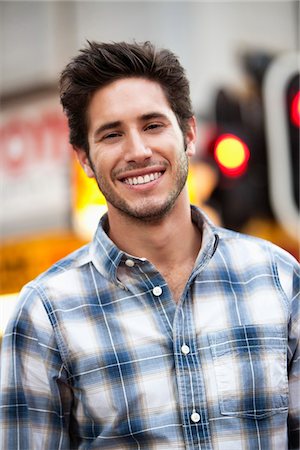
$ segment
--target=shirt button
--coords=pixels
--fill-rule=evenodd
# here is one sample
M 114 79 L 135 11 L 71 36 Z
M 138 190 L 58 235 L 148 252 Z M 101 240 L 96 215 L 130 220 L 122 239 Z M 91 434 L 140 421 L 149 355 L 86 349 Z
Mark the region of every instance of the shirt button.
M 184 355 L 186 355 L 190 353 L 190 349 L 189 346 L 188 347 L 185 343 L 183 346 L 182 344 L 181 350 Z
M 200 416 L 197 412 L 193 412 L 190 417 L 191 417 L 192 422 L 197 423 L 200 421 Z
M 160 296 L 162 293 L 162 288 L 159 286 L 155 286 L 152 291 L 155 296 Z
M 131 267 L 133 267 L 135 264 L 133 260 L 129 259 L 128 258 L 125 262 L 126 266 Z

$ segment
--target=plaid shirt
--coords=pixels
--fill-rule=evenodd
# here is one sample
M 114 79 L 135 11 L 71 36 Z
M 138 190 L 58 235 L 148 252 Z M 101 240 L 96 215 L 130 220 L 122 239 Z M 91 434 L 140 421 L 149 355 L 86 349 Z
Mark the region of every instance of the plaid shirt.
M 267 242 L 235 233 L 212 225 L 199 210 L 192 207 L 193 220 L 203 231 L 202 247 L 179 304 L 175 303 L 164 279 L 149 261 L 125 254 L 112 243 L 104 231 L 107 219 L 103 218 L 92 243 L 65 258 L 24 288 L 14 315 L 7 329 L 3 342 L 1 393 L 2 430 L 0 446 L 3 450 L 135 449 L 152 450 L 188 449 L 215 450 L 272 450 L 297 449 L 299 442 L 299 349 L 299 265 L 289 254 Z

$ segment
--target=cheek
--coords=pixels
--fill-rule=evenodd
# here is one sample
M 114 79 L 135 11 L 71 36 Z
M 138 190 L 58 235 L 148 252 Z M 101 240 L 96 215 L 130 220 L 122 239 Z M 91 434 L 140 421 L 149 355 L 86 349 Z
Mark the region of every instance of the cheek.
M 108 156 L 110 155 L 106 155 L 102 154 L 104 155 L 98 155 L 98 156 L 94 162 L 94 170 L 95 174 L 98 179 L 104 179 L 111 178 L 115 166 L 114 165 L 114 161 Z

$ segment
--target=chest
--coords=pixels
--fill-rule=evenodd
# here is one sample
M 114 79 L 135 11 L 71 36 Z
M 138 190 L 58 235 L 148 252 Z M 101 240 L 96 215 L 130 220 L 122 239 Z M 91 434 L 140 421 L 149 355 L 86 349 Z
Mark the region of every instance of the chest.
M 182 264 L 178 264 L 173 266 L 163 267 L 160 268 L 160 272 L 167 283 L 172 295 L 174 302 L 178 303 L 183 293 L 185 287 L 193 270 L 194 262 L 193 260 L 189 261 L 183 261 Z
M 82 325 L 82 307 L 87 314 L 87 304 L 75 309 L 73 320 L 62 329 L 63 341 L 67 343 L 76 406 L 74 412 L 79 424 L 79 434 L 92 440 L 96 436 L 127 436 L 134 431 L 139 438 L 143 439 L 143 445 L 152 439 L 154 430 L 160 430 L 155 439 L 163 439 L 167 442 L 174 442 L 168 448 L 182 448 L 181 422 L 188 428 L 193 410 L 204 404 L 201 414 L 214 417 L 220 407 L 218 403 L 223 396 L 224 415 L 233 408 L 239 416 L 249 415 L 249 411 L 241 412 L 247 400 L 240 397 L 239 379 L 245 378 L 249 386 L 253 386 L 252 370 L 256 380 L 262 380 L 262 386 L 255 385 L 257 402 L 264 398 L 263 411 L 285 408 L 285 404 L 280 403 L 286 388 L 285 365 L 285 337 L 277 323 L 283 323 L 282 307 L 276 291 L 269 282 L 267 291 L 261 289 L 257 279 L 228 288 L 229 280 L 218 280 L 207 275 L 194 280 L 180 309 L 180 314 L 172 314 L 176 308 L 162 284 L 162 296 L 153 298 L 152 290 L 154 279 L 143 277 L 143 285 L 147 284 L 143 291 L 137 289 L 137 283 L 128 291 L 117 291 L 109 298 L 101 291 L 99 298 L 90 306 L 88 327 Z M 183 272 L 177 277 L 175 271 L 164 275 L 174 296 L 184 288 L 191 270 L 185 263 Z M 182 343 L 189 347 L 189 352 L 182 354 Z M 80 420 L 83 410 L 89 424 Z M 262 360 L 267 376 L 261 376 Z M 194 439 L 198 439 L 198 430 L 195 425 Z M 250 347 L 245 348 L 241 343 L 247 340 Z M 199 426 L 200 431 L 206 425 L 200 421 Z M 174 424 L 178 424 L 178 432 L 174 433 Z M 256 313 L 258 304 L 265 305 Z M 225 404 L 228 398 L 228 388 L 231 401 Z M 118 446 L 113 448 L 122 448 L 122 441 Z M 224 431 L 220 425 L 219 434 Z M 264 392 L 270 392 L 267 398 Z

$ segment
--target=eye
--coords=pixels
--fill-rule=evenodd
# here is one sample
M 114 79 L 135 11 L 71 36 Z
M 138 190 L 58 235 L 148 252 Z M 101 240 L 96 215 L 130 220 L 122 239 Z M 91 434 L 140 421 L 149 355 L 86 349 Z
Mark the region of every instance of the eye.
M 153 131 L 158 130 L 164 126 L 162 123 L 152 123 L 150 124 L 145 127 L 145 131 Z
M 112 140 L 117 138 L 121 136 L 121 133 L 117 132 L 112 132 L 110 133 L 109 133 L 105 135 L 101 138 L 102 142 L 104 140 Z

